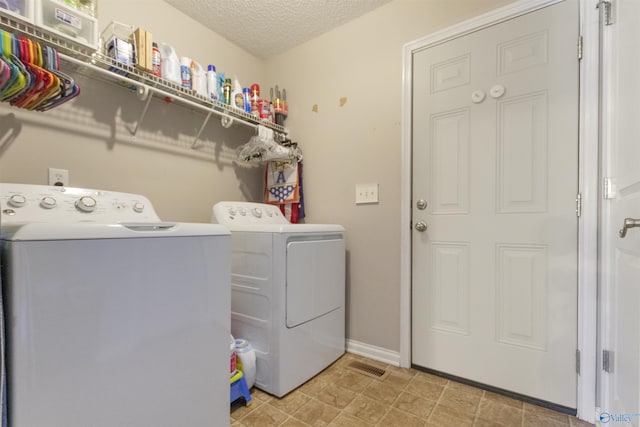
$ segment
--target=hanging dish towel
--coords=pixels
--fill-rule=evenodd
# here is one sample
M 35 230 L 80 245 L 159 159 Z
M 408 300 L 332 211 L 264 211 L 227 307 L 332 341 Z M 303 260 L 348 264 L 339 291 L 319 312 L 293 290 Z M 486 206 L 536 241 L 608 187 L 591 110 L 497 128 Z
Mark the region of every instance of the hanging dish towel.
M 304 209 L 302 205 L 302 163 L 292 162 L 267 162 L 266 174 L 265 203 L 277 205 L 285 217 L 292 223 L 298 223 L 304 216 Z
M 298 162 L 268 162 L 266 174 L 266 190 L 265 199 L 266 203 L 274 204 L 291 203 L 297 203 L 299 200 Z

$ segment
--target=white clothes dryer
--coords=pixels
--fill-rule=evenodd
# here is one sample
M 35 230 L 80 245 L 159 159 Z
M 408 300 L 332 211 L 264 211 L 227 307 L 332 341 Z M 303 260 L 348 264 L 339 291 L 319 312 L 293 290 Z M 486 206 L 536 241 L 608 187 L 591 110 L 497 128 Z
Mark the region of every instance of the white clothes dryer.
M 229 426 L 230 256 L 231 252 L 230 232 L 221 225 L 161 222 L 148 199 L 142 196 L 108 191 L 18 184 L 0 184 L 0 216 L 2 276 L 6 331 L 9 424 L 13 427 Z
M 345 353 L 345 250 L 344 229 L 341 225 L 318 224 L 290 224 L 276 206 L 246 202 L 220 202 L 213 206 L 213 221 L 227 226 L 232 232 L 232 289 L 231 330 L 235 337 L 247 339 L 254 347 L 256 355 L 256 387 L 280 398 L 313 377 Z

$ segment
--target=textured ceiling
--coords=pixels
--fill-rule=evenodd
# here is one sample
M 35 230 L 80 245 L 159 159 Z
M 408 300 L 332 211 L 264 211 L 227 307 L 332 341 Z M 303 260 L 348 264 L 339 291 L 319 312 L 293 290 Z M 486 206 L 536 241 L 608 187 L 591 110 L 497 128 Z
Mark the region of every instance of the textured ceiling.
M 391 0 L 164 0 L 168 3 L 184 13 L 245 50 L 260 58 L 267 58 L 309 40 L 364 14 L 390 1 Z

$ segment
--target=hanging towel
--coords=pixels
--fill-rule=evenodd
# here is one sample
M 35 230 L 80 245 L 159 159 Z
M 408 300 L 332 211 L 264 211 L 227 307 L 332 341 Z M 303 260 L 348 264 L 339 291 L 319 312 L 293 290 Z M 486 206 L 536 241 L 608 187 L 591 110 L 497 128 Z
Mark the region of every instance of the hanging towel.
M 299 202 L 299 197 L 298 162 L 267 162 L 265 198 L 266 203 L 272 204 L 295 203 Z
M 304 203 L 303 182 L 303 163 L 299 161 L 298 166 L 298 176 L 299 192 L 298 215 L 298 220 L 304 219 L 305 215 Z
M 300 219 L 304 218 L 304 211 L 302 197 L 302 163 L 294 162 L 268 162 L 266 170 L 266 177 L 265 200 L 266 203 L 277 205 L 287 220 L 292 223 L 298 223 Z

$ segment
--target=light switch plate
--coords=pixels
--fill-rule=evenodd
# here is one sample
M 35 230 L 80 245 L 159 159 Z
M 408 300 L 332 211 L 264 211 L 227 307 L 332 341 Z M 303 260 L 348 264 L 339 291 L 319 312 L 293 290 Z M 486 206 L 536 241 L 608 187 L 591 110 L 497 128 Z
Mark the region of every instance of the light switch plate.
M 356 184 L 356 196 L 355 198 L 356 204 L 363 204 L 378 203 L 379 200 L 378 195 L 378 183 L 373 183 L 369 184 Z

